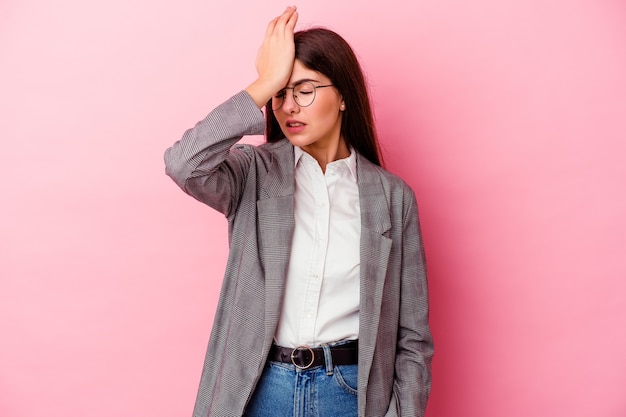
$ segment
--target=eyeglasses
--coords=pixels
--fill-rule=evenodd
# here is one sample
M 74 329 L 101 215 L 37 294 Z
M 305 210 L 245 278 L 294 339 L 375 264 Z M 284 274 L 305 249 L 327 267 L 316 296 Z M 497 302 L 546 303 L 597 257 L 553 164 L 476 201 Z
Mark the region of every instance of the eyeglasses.
M 271 105 L 273 110 L 276 111 L 280 109 L 285 101 L 287 90 L 292 90 L 292 95 L 296 104 L 301 107 L 307 107 L 311 105 L 315 99 L 316 95 L 316 89 L 321 88 L 330 87 L 334 85 L 315 86 L 312 82 L 306 81 L 300 83 L 293 87 L 286 87 L 279 91 L 271 100 Z

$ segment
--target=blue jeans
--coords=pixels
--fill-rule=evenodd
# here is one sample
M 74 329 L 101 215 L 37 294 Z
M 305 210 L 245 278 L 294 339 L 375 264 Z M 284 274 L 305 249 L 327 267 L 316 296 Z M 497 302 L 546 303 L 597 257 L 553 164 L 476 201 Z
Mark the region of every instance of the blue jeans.
M 325 365 L 303 370 L 297 369 L 294 365 L 277 362 L 268 362 L 265 367 L 254 393 L 244 413 L 245 417 L 354 417 L 358 416 L 357 393 L 358 365 L 346 365 L 334 366 L 328 358 Z

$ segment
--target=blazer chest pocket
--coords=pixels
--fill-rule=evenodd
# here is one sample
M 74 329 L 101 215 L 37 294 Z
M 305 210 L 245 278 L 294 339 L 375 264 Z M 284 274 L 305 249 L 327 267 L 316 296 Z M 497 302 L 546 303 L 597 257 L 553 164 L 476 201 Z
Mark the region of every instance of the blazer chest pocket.
M 257 201 L 257 208 L 258 218 L 257 229 L 259 250 L 261 257 L 265 265 L 277 263 L 286 263 L 288 261 L 294 227 L 294 211 L 293 196 L 267 199 Z

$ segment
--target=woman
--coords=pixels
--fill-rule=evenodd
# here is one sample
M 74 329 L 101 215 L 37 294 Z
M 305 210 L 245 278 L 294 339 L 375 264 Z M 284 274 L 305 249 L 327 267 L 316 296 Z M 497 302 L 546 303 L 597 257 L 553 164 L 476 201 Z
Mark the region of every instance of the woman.
M 270 22 L 257 58 L 258 78 L 244 90 L 216 108 L 165 153 L 167 172 L 185 192 L 224 214 L 228 218 L 230 253 L 193 416 L 423 416 L 429 392 L 432 342 L 428 324 L 428 305 L 424 258 L 414 194 L 402 180 L 382 169 L 365 83 L 360 66 L 348 44 L 336 34 L 323 28 L 293 33 L 298 16 L 295 7 L 288 7 L 283 14 Z M 257 147 L 236 144 L 243 135 L 262 133 L 265 122 L 267 143 Z M 260 109 L 266 107 L 266 121 Z

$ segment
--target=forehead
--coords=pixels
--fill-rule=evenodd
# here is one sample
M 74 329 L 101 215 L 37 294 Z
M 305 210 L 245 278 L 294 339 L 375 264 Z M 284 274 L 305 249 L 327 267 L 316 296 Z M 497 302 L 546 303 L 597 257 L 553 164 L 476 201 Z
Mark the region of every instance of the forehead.
M 321 73 L 308 68 L 300 61 L 296 59 L 294 62 L 294 65 L 289 82 L 289 85 L 292 86 L 300 81 L 304 80 L 308 80 L 316 82 L 325 83 L 329 82 L 329 78 Z

